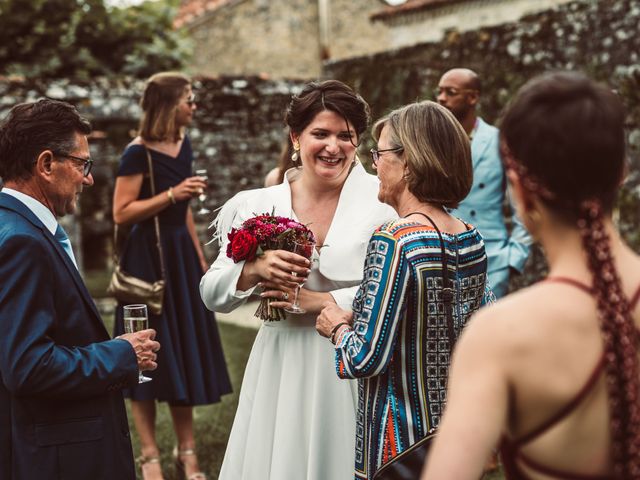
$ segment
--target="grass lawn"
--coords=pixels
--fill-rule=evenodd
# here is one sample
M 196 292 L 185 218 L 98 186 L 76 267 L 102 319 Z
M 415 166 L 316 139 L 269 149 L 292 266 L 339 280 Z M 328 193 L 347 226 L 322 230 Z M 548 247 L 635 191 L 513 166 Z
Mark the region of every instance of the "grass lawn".
M 256 329 L 239 327 L 219 322 L 218 323 L 228 368 L 233 388 L 233 393 L 224 396 L 219 404 L 195 407 L 194 414 L 198 456 L 201 469 L 207 474 L 210 480 L 217 479 L 237 405 L 240 388 L 246 362 L 256 333 Z M 157 431 L 156 436 L 160 450 L 164 476 L 168 480 L 183 480 L 176 474 L 171 454 L 175 442 L 170 413 L 166 403 L 158 403 L 157 418 Z M 139 448 L 128 400 L 127 408 L 134 452 L 135 457 L 139 455 Z M 105 318 L 108 331 L 112 331 L 113 318 Z M 141 479 L 138 467 L 136 469 L 139 479 Z
M 252 328 L 246 328 L 218 322 L 226 360 L 233 387 L 233 393 L 225 396 L 220 403 L 208 406 L 196 407 L 194 411 L 198 457 L 201 468 L 211 480 L 217 479 L 237 405 L 241 383 L 247 359 L 257 331 Z M 176 474 L 171 455 L 175 442 L 169 410 L 165 403 L 158 403 L 157 438 L 160 449 L 164 475 L 167 480 L 183 480 Z M 97 298 L 103 296 L 106 288 L 106 280 L 104 275 L 87 275 L 86 279 L 90 291 Z M 134 455 L 139 456 L 139 449 L 128 401 L 129 422 L 132 436 Z M 484 480 L 500 480 L 504 478 L 501 472 L 485 475 Z M 112 332 L 113 315 L 104 315 L 105 323 L 109 332 Z M 325 479 L 329 480 L 343 480 L 341 479 Z M 140 480 L 139 470 L 136 469 Z
M 219 327 L 229 371 L 233 387 L 233 393 L 224 396 L 220 403 L 212 405 L 195 407 L 194 414 L 198 456 L 201 469 L 207 474 L 209 479 L 217 479 L 237 405 L 239 392 L 246 362 L 256 333 L 254 329 L 240 327 L 219 323 Z M 176 443 L 168 408 L 166 404 L 161 403 L 158 410 L 157 437 L 162 456 L 162 462 L 167 480 L 180 480 L 175 471 L 172 464 L 171 451 Z M 138 452 L 136 435 L 133 435 L 134 452 Z M 129 427 L 134 431 L 131 418 Z
M 219 323 L 219 328 L 222 340 L 233 387 L 233 393 L 224 396 L 220 403 L 212 405 L 195 407 L 194 414 L 198 456 L 201 469 L 207 474 L 209 479 L 217 479 L 237 405 L 240 388 L 245 366 L 256 332 L 256 330 Z M 175 444 L 175 439 L 170 414 L 166 403 L 159 403 L 157 425 L 157 438 L 162 456 L 163 471 L 167 480 L 180 479 L 175 473 L 172 463 L 171 452 Z M 138 456 L 137 436 L 132 434 L 134 452 Z M 129 415 L 130 430 L 135 432 L 131 416 Z
M 239 327 L 219 322 L 219 328 L 234 390 L 232 394 L 225 396 L 220 404 L 195 408 L 196 438 L 198 442 L 198 450 L 200 465 L 203 470 L 211 480 L 217 479 L 230 429 L 232 424 L 237 404 L 240 387 L 245 366 L 256 331 L 252 329 Z M 170 453 L 174 443 L 174 437 L 171 425 L 170 415 L 166 404 L 160 403 L 158 411 L 157 436 L 162 455 L 162 462 L 166 480 L 182 480 L 175 474 Z M 500 472 L 484 476 L 485 480 L 500 480 L 504 478 Z M 136 434 L 132 438 L 136 456 L 138 451 Z M 133 433 L 134 429 L 130 416 L 130 427 Z

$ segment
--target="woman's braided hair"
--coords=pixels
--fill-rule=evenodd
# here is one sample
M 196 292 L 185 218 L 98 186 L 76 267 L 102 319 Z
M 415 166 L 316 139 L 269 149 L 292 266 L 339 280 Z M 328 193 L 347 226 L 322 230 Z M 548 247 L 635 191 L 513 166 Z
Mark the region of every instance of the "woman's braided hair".
M 517 172 L 525 188 L 538 198 L 561 219 L 578 227 L 587 256 L 604 344 L 604 355 L 610 410 L 612 441 L 612 459 L 615 476 L 621 478 L 640 478 L 640 373 L 636 327 L 615 266 L 603 218 L 611 213 L 625 168 L 624 109 L 615 94 L 578 73 L 558 72 L 537 77 L 523 86 L 507 109 L 501 124 L 502 150 L 506 168 Z

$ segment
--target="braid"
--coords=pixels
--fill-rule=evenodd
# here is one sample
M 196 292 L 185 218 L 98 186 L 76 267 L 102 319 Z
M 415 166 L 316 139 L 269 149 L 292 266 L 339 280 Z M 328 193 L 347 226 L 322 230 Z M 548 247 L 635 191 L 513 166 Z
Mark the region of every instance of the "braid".
M 578 228 L 590 271 L 604 351 L 604 366 L 610 414 L 611 458 L 614 478 L 640 478 L 640 369 L 638 357 L 638 336 L 631 314 L 629 300 L 625 297 L 619 275 L 615 267 L 609 237 L 605 228 L 605 219 L 610 216 L 625 169 L 625 111 L 619 98 L 608 87 L 596 84 L 583 74 L 572 72 L 554 72 L 537 77 L 521 88 L 504 115 L 501 130 L 506 168 L 515 171 L 522 180 L 522 186 L 549 209 L 561 223 Z
M 593 286 L 597 303 L 600 326 L 604 342 L 605 369 L 610 407 L 612 442 L 612 459 L 615 476 L 622 478 L 640 478 L 640 407 L 638 402 L 640 393 L 640 368 L 636 349 L 637 335 L 628 300 L 624 294 L 612 257 L 608 236 L 604 227 L 601 207 L 596 202 L 588 201 L 581 204 L 578 225 L 583 245 L 587 253 L 588 265 L 593 277 Z

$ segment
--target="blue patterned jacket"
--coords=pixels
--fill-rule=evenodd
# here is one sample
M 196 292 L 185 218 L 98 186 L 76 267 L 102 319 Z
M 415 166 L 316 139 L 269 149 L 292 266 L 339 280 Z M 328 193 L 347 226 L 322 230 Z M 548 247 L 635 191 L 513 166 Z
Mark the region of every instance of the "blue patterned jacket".
M 412 445 L 438 424 L 445 405 L 450 353 L 449 329 L 442 299 L 442 253 L 437 232 L 430 226 L 399 220 L 383 224 L 371 237 L 365 262 L 364 277 L 353 302 L 354 326 L 337 340 L 336 351 L 337 373 L 342 378 L 359 378 L 359 395 L 356 431 L 356 479 L 368 479 L 386 462 Z M 483 241 L 477 230 L 470 227 L 467 231 L 456 235 L 443 232 L 447 263 L 454 288 L 453 331 L 457 337 L 472 313 L 480 307 L 484 298 L 487 262 Z

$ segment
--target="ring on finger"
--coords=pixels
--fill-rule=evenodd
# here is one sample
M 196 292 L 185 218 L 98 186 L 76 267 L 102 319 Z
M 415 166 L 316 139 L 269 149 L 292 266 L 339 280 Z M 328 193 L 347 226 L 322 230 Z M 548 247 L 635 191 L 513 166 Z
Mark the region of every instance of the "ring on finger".
M 289 294 L 287 292 L 283 292 L 282 300 L 287 301 L 289 297 Z

